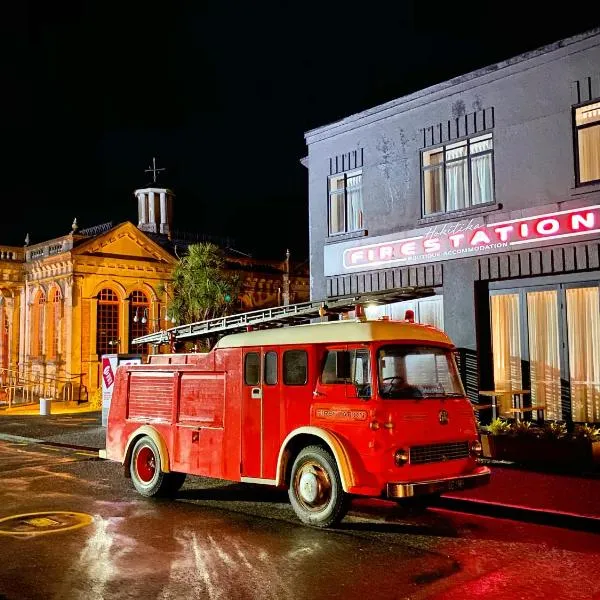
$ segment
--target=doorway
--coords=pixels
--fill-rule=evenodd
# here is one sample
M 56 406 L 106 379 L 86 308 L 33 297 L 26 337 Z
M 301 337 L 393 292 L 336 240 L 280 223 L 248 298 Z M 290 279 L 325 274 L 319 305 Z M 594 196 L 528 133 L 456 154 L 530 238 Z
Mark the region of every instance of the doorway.
M 600 422 L 600 285 L 596 282 L 563 283 L 540 286 L 530 286 L 490 291 L 490 309 L 494 380 L 496 389 L 529 389 L 531 406 L 545 406 L 545 419 L 581 422 Z M 510 394 L 500 400 L 499 415 L 509 416 Z

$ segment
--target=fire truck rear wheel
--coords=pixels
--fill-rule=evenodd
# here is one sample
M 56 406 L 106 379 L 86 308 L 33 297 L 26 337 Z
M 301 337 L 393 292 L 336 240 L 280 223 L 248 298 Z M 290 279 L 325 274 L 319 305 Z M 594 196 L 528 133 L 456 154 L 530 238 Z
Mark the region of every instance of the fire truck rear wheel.
M 161 456 L 159 448 L 152 438 L 145 436 L 137 441 L 133 449 L 130 466 L 130 471 L 133 484 L 138 493 L 147 497 L 171 495 L 179 489 L 185 480 L 185 474 L 177 473 L 166 473 L 161 470 Z
M 330 452 L 320 446 L 309 446 L 300 451 L 294 462 L 292 468 L 288 493 L 292 507 L 301 521 L 309 525 L 322 528 L 333 526 L 343 519 L 349 507 L 349 497 L 343 490 L 342 483 L 336 463 Z

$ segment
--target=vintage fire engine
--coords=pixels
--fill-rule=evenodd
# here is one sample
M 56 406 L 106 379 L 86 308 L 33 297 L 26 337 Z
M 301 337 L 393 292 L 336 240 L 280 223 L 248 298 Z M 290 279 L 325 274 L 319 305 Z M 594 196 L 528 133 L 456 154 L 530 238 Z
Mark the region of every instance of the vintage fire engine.
M 166 354 L 149 355 L 148 364 L 119 366 L 108 418 L 105 458 L 122 462 L 137 491 L 144 496 L 172 495 L 181 487 L 187 474 L 287 488 L 292 507 L 301 521 L 312 526 L 329 527 L 343 519 L 352 496 L 382 497 L 400 501 L 417 497 L 427 500 L 449 490 L 456 490 L 488 483 L 491 471 L 477 462 L 480 449 L 473 410 L 458 376 L 451 339 L 441 330 L 407 320 L 371 319 L 357 318 L 256 330 L 224 335 L 208 353 Z M 247 328 L 259 311 L 228 317 L 238 327 L 219 319 L 170 329 L 169 335 L 191 336 L 196 332 Z M 275 320 L 302 316 L 298 305 L 291 305 Z M 136 340 L 157 342 L 163 331 Z

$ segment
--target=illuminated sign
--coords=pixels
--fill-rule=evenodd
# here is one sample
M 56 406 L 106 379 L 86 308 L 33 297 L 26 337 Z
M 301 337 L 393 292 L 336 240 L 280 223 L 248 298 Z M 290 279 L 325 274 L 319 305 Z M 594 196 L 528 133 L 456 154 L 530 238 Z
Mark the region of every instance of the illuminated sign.
M 382 266 L 405 265 L 451 259 L 519 249 L 526 246 L 545 245 L 549 240 L 570 241 L 580 236 L 600 233 L 600 204 L 589 207 L 567 210 L 487 224 L 482 223 L 479 218 L 436 226 L 407 233 L 407 237 L 385 236 L 386 241 L 358 246 L 350 242 L 325 247 L 325 274 L 366 270 Z M 331 256 L 335 249 L 340 257 L 340 246 L 342 246 L 342 264 L 336 268 L 335 263 L 340 261 Z

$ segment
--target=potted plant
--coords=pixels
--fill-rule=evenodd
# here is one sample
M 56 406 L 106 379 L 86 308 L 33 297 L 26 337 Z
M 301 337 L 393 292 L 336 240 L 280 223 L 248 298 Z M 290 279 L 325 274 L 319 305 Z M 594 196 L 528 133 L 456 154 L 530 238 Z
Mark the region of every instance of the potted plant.
M 540 426 L 527 421 L 509 422 L 498 417 L 489 425 L 482 428 L 480 435 L 483 457 L 520 463 L 581 469 L 588 469 L 600 463 L 600 428 L 586 424 L 577 424 L 570 434 L 565 423 L 552 421 Z

